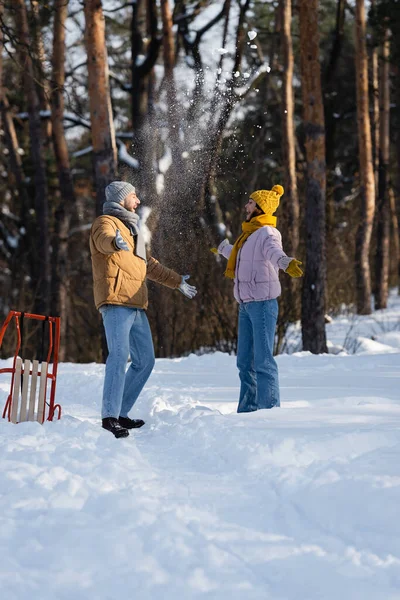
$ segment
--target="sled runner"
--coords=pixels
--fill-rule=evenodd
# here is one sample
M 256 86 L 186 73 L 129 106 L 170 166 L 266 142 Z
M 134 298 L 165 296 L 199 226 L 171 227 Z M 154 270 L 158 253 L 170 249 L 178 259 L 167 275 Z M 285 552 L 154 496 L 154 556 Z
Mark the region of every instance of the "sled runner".
M 0 369 L 0 373 L 12 373 L 11 379 L 10 392 L 3 411 L 3 419 L 7 416 L 8 420 L 14 423 L 26 421 L 36 421 L 40 423 L 44 423 L 47 413 L 47 420 L 52 421 L 57 410 L 59 420 L 61 416 L 61 406 L 55 403 L 55 396 L 60 336 L 60 317 L 53 317 L 33 314 L 16 311 L 10 311 L 0 331 L 0 348 L 7 328 L 14 317 L 16 328 L 17 340 L 12 367 Z M 33 319 L 42 322 L 41 348 L 39 354 L 38 360 L 23 359 L 19 355 L 23 348 L 24 319 Z M 45 325 L 48 324 L 48 346 L 47 355 L 44 357 Z M 51 381 L 49 402 L 46 400 L 48 379 Z M 51 373 L 49 371 L 51 361 Z

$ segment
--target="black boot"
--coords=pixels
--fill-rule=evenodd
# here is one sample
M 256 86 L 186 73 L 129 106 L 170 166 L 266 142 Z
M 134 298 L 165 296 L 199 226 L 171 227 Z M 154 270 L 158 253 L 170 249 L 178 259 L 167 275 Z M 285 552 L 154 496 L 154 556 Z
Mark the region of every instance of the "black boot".
M 127 429 L 139 428 L 143 426 L 145 423 L 143 420 L 139 419 L 131 419 L 127 417 L 119 417 L 119 422 L 121 426 Z
M 102 427 L 107 430 L 113 433 L 116 438 L 123 438 L 129 436 L 129 431 L 119 423 L 118 419 L 111 417 L 102 419 Z

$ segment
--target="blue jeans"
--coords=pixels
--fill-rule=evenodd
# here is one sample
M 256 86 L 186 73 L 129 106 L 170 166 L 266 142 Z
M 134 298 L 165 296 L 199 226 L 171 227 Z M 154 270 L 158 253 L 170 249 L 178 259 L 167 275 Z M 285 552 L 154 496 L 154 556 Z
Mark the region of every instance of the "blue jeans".
M 239 323 L 237 361 L 241 383 L 238 412 L 248 412 L 280 406 L 280 400 L 277 364 L 273 356 L 273 350 L 278 311 L 278 304 L 277 299 L 270 300 L 241 303 L 239 309 Z
M 154 350 L 150 327 L 144 310 L 114 305 L 105 305 L 100 308 L 104 326 L 109 354 L 106 362 L 102 409 L 102 418 L 113 417 L 127 417 L 129 412 L 136 401 L 151 373 L 155 363 Z M 131 364 L 126 372 L 126 365 L 129 354 L 131 358 Z

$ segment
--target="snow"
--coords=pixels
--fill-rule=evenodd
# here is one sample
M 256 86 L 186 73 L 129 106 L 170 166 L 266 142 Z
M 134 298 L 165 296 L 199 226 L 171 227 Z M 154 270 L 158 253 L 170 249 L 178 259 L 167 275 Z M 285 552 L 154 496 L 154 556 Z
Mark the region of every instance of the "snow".
M 60 364 L 56 399 L 63 407 L 62 420 L 42 426 L 35 423 L 13 424 L 0 420 L 0 588 L 6 600 L 88 600 L 112 600 L 121 596 L 143 600 L 201 599 L 225 600 L 399 600 L 400 581 L 400 523 L 398 517 L 400 495 L 400 299 L 392 293 L 389 308 L 366 317 L 335 316 L 327 328 L 331 346 L 342 348 L 341 353 L 315 356 L 303 351 L 278 356 L 282 399 L 282 408 L 243 415 L 236 414 L 239 385 L 234 356 L 218 353 L 174 359 L 160 359 L 131 416 L 145 418 L 146 426 L 120 441 L 100 428 L 99 414 L 104 366 L 99 364 Z M 0 404 L 6 401 L 10 376 L 0 374 Z M 10 359 L 0 362 L 0 368 L 12 364 Z
M 139 209 L 140 218 L 139 227 L 144 239 L 146 245 L 150 244 L 152 237 L 151 231 L 147 224 L 148 219 L 152 211 L 151 207 L 143 206 Z
M 159 196 L 163 193 L 165 186 L 164 180 L 165 180 L 163 173 L 157 173 L 156 176 L 156 189 L 157 193 Z
M 215 52 L 221 54 L 221 55 L 229 53 L 229 50 L 219 47 L 221 48 L 215 49 Z
M 164 155 L 159 159 L 158 166 L 160 172 L 164 175 L 166 174 L 172 163 L 172 153 L 171 148 L 167 146 L 165 149 Z
M 131 156 L 128 152 L 124 143 L 122 142 L 118 142 L 118 156 L 119 160 L 123 162 L 132 168 L 136 170 L 139 169 L 139 161 L 135 158 Z
M 77 158 L 81 156 L 83 156 L 92 152 L 93 150 L 93 146 L 89 146 L 85 148 L 77 151 L 75 152 L 73 152 L 72 156 L 75 158 Z

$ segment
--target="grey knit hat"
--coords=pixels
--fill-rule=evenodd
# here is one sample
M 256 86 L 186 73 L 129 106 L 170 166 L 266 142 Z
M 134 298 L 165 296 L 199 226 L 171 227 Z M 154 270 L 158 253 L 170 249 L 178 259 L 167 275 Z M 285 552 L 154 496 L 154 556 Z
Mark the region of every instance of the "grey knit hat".
M 114 181 L 109 184 L 105 189 L 106 202 L 114 202 L 121 203 L 130 193 L 135 192 L 135 187 L 130 184 L 131 183 L 120 181 Z

